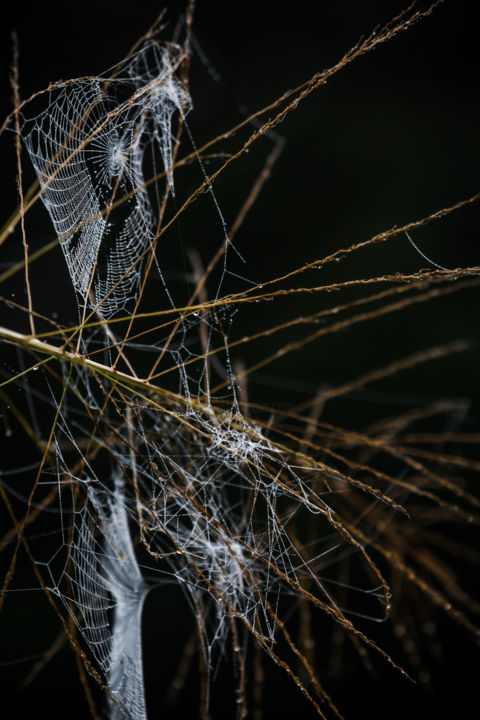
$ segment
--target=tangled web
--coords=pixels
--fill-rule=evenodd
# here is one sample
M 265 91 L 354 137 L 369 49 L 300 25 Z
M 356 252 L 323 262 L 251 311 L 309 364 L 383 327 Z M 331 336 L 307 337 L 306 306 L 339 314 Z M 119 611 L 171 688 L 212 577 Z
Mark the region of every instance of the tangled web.
M 73 503 L 73 529 L 64 531 L 62 546 L 47 564 L 51 592 L 63 601 L 108 685 L 111 720 L 126 716 L 134 720 L 146 718 L 141 645 L 141 623 L 143 604 L 151 586 L 143 578 L 135 553 L 142 549 L 151 571 L 157 573 L 156 586 L 173 581 L 183 589 L 195 616 L 208 678 L 213 676 L 227 654 L 230 641 L 239 666 L 238 688 L 239 716 L 245 716 L 245 656 L 250 635 L 279 666 L 282 662 L 275 648 L 280 640 L 291 642 L 278 608 L 284 598 L 310 586 L 310 598 L 346 628 L 352 625 L 321 577 L 343 555 L 364 552 L 345 529 L 340 529 L 329 501 L 348 490 L 348 477 L 325 465 L 319 467 L 279 448 L 254 424 L 243 418 L 234 397 L 231 409 L 214 417 L 210 407 L 156 411 L 131 397 L 124 407 L 115 403 L 123 423 L 115 428 L 116 440 L 109 441 L 108 452 L 115 469 L 111 477 L 98 475 L 79 447 L 77 430 L 77 457 L 65 458 L 62 445 L 72 432 L 64 412 L 56 434 L 59 493 L 63 509 Z M 295 538 L 308 516 L 318 516 L 324 524 L 324 531 L 311 539 L 306 553 Z M 87 398 L 93 416 L 103 412 L 87 379 L 78 377 L 78 392 Z M 387 601 L 381 588 L 369 585 L 373 611 L 381 615 Z M 83 476 L 73 475 L 71 467 L 86 464 Z M 306 673 L 314 674 L 307 660 L 300 655 Z
M 279 611 L 283 598 L 301 593 L 349 631 L 352 624 L 320 576 L 344 554 L 357 553 L 365 566 L 365 582 L 374 606 L 371 613 L 382 616 L 388 600 L 383 580 L 356 537 L 339 522 L 329 501 L 351 489 L 349 476 L 270 441 L 266 428 L 256 424 L 242 414 L 228 350 L 228 306 L 210 316 L 209 311 L 191 312 L 166 325 L 166 333 L 142 345 L 123 339 L 124 352 L 154 353 L 157 374 L 175 371 L 179 394 L 153 400 L 125 388 L 109 402 L 113 392 L 107 381 L 100 382 L 84 368 L 72 368 L 73 379 L 63 378 L 81 404 L 76 409 L 62 406 L 55 434 L 59 499 L 67 482 L 73 513 L 70 525 L 64 518 L 69 503 L 61 501 L 62 546 L 47 563 L 50 591 L 64 603 L 108 688 L 110 719 L 144 720 L 146 713 L 141 640 L 142 609 L 150 586 L 143 578 L 136 555 L 140 552 L 160 584 L 173 580 L 182 587 L 195 616 L 207 674 L 212 677 L 231 644 L 237 667 L 238 717 L 246 717 L 245 673 L 248 636 L 299 684 L 277 650 L 279 641 L 295 654 L 321 700 L 326 700 L 306 656 L 296 651 Z M 174 73 L 181 59 L 180 49 L 149 42 L 110 74 L 69 83 L 53 90 L 47 110 L 23 125 L 24 140 L 40 181 L 43 201 L 56 228 L 76 292 L 103 320 L 125 306 L 138 290 L 142 256 L 156 236 L 155 215 L 144 177 L 145 153 L 158 146 L 170 189 L 173 193 L 171 124 L 174 112 L 185 115 L 190 101 Z M 83 332 L 83 348 L 88 352 L 116 338 L 103 326 Z M 299 540 L 309 516 L 318 518 L 322 529 L 303 547 Z M 107 451 L 111 473 L 89 459 L 96 446 Z M 210 393 L 214 369 L 227 387 L 222 396 Z M 67 458 L 62 450 L 62 443 L 71 447 Z M 157 175 L 152 151 L 153 175 Z
M 235 669 L 238 720 L 247 717 L 246 667 L 253 664 L 251 647 L 269 657 L 297 685 L 323 719 L 327 708 L 341 717 L 314 674 L 313 623 L 305 607 L 315 607 L 347 637 L 364 661 L 369 649 L 396 663 L 353 624 L 352 617 L 382 621 L 390 610 L 389 584 L 371 551 L 445 609 L 452 606 L 420 579 L 397 552 L 401 526 L 389 530 L 391 517 L 406 511 L 401 503 L 410 494 L 471 519 L 456 503 L 480 504 L 421 461 L 395 442 L 394 436 L 412 421 L 410 416 L 372 430 L 373 438 L 319 422 L 314 402 L 311 417 L 283 411 L 254 421 L 237 385 L 230 358 L 229 324 L 235 297 L 249 300 L 248 291 L 220 298 L 230 240 L 225 231 L 221 246 L 206 270 L 192 273 L 197 285 L 188 302 L 176 306 L 162 270 L 156 265 L 171 307 L 151 312 L 155 325 L 144 328 L 133 315 L 128 330 L 117 340 L 110 318 L 139 295 L 143 257 L 150 248 L 155 262 L 156 239 L 167 224 L 161 211 L 174 187 L 174 114 L 183 118 L 192 104 L 176 73 L 186 54 L 178 47 L 150 41 L 105 75 L 58 84 L 50 92 L 48 106 L 40 115 L 23 121 L 21 132 L 41 185 L 41 197 L 55 227 L 80 305 L 93 307 L 100 321 L 51 331 L 44 349 L 46 369 L 59 360 L 62 374 L 45 372 L 47 392 L 38 394 L 55 417 L 37 477 L 50 493 L 44 505 L 58 503 L 59 533 L 41 559 L 47 571 L 46 588 L 70 614 L 82 660 L 90 656 L 108 692 L 109 719 L 146 720 L 142 641 L 142 612 L 149 591 L 169 582 L 181 587 L 195 617 L 194 633 L 207 677 L 203 716 L 209 716 L 208 687 L 222 661 L 228 659 Z M 223 255 L 224 263 L 214 302 L 208 303 L 207 282 L 215 284 L 211 270 Z M 339 389 L 360 387 L 379 374 L 371 373 Z M 299 619 L 299 641 L 293 639 L 286 621 Z M 353 311 L 358 300 L 322 312 Z M 355 558 L 352 583 L 341 572 Z M 294 342 L 267 358 L 267 362 L 298 346 Z M 157 181 L 163 173 L 167 179 L 162 201 Z M 293 320 L 317 323 L 322 313 Z M 470 629 L 469 619 L 456 610 L 455 618 Z M 257 334 L 268 337 L 289 322 Z M 205 174 L 198 195 L 212 184 Z M 42 349 L 42 335 L 35 339 L 34 353 Z M 62 384 L 62 395 L 57 398 L 52 383 Z M 359 319 L 353 314 L 341 329 Z M 376 463 L 380 452 L 390 461 Z M 401 368 L 393 363 L 384 375 Z M 407 284 L 419 277 L 401 276 Z M 158 155 L 165 173 L 157 171 Z
M 145 185 L 144 168 L 146 152 L 158 146 L 170 187 L 173 193 L 172 160 L 172 118 L 175 112 L 185 115 L 190 105 L 189 97 L 174 74 L 182 55 L 174 45 L 162 46 L 150 41 L 126 63 L 114 68 L 113 73 L 58 86 L 51 92 L 48 106 L 40 115 L 23 123 L 22 134 L 41 186 L 43 202 L 49 213 L 60 241 L 74 287 L 84 301 L 106 317 L 125 307 L 138 288 L 144 251 L 155 237 L 156 227 L 155 214 Z M 123 204 L 115 208 L 115 202 L 121 199 Z

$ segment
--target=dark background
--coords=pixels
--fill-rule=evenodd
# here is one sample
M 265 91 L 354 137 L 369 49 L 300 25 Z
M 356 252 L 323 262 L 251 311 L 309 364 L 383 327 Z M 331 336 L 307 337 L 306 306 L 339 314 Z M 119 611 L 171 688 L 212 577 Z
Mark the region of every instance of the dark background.
M 408 223 L 480 190 L 478 126 L 480 121 L 478 44 L 474 2 L 446 1 L 432 16 L 344 70 L 310 98 L 277 129 L 287 143 L 271 179 L 237 237 L 237 246 L 248 262 L 244 273 L 256 283 L 398 224 Z M 194 107 L 188 122 L 198 145 L 240 121 L 244 107 L 255 110 L 334 62 L 365 33 L 390 18 L 407 3 L 384 1 L 295 2 L 282 9 L 277 2 L 216 3 L 198 0 L 194 26 L 196 38 L 211 64 L 210 72 L 194 57 L 190 84 Z M 439 398 L 471 398 L 471 405 L 464 421 L 466 430 L 478 429 L 478 290 L 469 290 L 321 342 L 295 356 L 291 355 L 251 379 L 249 390 L 254 401 L 287 403 L 301 401 L 323 384 L 334 385 L 414 351 L 457 338 L 467 338 L 473 343 L 470 351 L 400 375 L 326 409 L 327 420 L 354 428 L 406 406 Z M 162 8 L 157 3 L 87 2 L 76 5 L 65 3 L 16 4 L 0 18 L 3 59 L 0 81 L 3 116 L 11 108 L 8 78 L 10 29 L 17 29 L 20 45 L 20 83 L 23 97 L 55 80 L 102 72 L 120 59 Z M 346 667 L 342 678 L 322 676 L 347 718 L 381 718 L 470 716 L 469 703 L 475 704 L 479 653 L 464 632 L 439 615 L 441 649 L 437 657 L 428 659 L 433 687 L 428 691 L 412 685 L 391 670 L 377 665 L 380 675 L 370 678 L 358 664 Z M 30 663 L 1 666 L 2 702 L 15 702 L 7 717 L 87 717 L 71 651 L 65 649 L 28 690 L 20 687 Z M 146 638 L 147 691 L 151 702 L 151 717 L 196 717 L 195 683 L 189 685 L 176 711 L 159 709 L 190 622 L 186 602 L 168 590 L 163 598 L 156 597 L 146 611 L 159 628 L 156 639 Z M 54 615 L 39 592 L 9 596 L 1 618 L 2 660 L 18 660 L 43 651 L 57 633 Z M 474 206 L 416 233 L 414 238 L 426 254 L 445 267 L 480 264 L 478 240 L 479 210 Z M 402 237 L 358 255 L 322 275 L 322 282 L 395 271 L 410 272 L 428 265 Z M 271 147 L 265 138 L 253 152 L 228 171 L 214 189 L 229 226 Z M 69 292 L 69 282 L 59 250 L 55 260 L 44 260 L 33 281 L 34 296 L 45 312 L 52 312 Z M 218 221 L 211 224 L 210 206 L 203 198 L 191 221 L 186 218 L 177 232 L 183 243 L 196 245 L 205 261 L 221 239 Z M 264 304 L 235 318 L 234 331 L 240 333 L 280 322 L 281 317 L 322 308 L 322 297 L 307 302 Z M 272 674 L 267 687 L 265 718 L 314 715 L 281 674 Z M 2 137 L 2 172 L 0 176 L 4 217 L 15 207 L 13 135 Z M 39 207 L 32 216 L 29 237 L 32 251 L 54 236 L 45 211 Z M 184 4 L 167 3 L 165 39 L 169 37 Z M 8 240 L 2 264 L 21 257 L 20 243 Z M 245 349 L 241 357 L 249 366 L 259 349 Z M 174 256 L 166 248 L 167 270 L 175 274 Z M 63 321 L 73 321 L 75 316 L 65 303 Z M 223 694 L 221 680 L 213 692 Z

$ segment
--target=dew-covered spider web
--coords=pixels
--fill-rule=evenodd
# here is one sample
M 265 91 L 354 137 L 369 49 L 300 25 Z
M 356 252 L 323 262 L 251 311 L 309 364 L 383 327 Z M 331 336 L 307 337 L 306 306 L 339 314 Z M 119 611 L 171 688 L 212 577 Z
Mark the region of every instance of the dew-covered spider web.
M 67 565 L 61 575 L 62 584 L 71 589 L 71 596 L 61 589 L 52 575 L 52 591 L 66 604 L 76 623 L 79 632 L 107 681 L 110 694 L 110 717 L 115 719 L 127 716 L 133 720 L 144 720 L 146 716 L 142 663 L 141 624 L 142 607 L 148 589 L 143 580 L 135 555 L 130 534 L 123 481 L 117 479 L 111 492 L 107 493 L 96 484 L 85 482 L 87 499 L 74 517 L 73 536 L 63 542 L 68 544 Z
M 476 268 L 378 277 L 318 286 L 318 275 L 301 289 L 288 284 L 360 248 L 361 243 L 258 285 L 232 267 L 242 257 L 232 241 L 237 221 L 227 225 L 217 200 L 216 172 L 207 176 L 208 162 L 224 168 L 235 153 L 197 150 L 185 118 L 192 106 L 185 78 L 186 49 L 148 39 L 118 65 L 102 75 L 57 83 L 34 99 L 47 104 L 36 116 L 25 110 L 19 130 L 39 181 L 39 194 L 53 224 L 76 296 L 81 323 L 76 326 L 45 322 L 48 331 L 21 341 L 34 355 L 36 372 L 27 392 L 29 405 L 41 404 L 50 419 L 45 432 L 32 411 L 32 426 L 22 423 L 35 438 L 42 459 L 20 533 L 47 507 L 55 530 L 39 534 L 37 563 L 45 590 L 56 603 L 80 662 L 106 692 L 105 708 L 110 720 L 147 718 L 149 688 L 144 679 L 144 608 L 155 599 L 155 621 L 147 631 L 162 647 L 162 590 L 173 585 L 191 609 L 191 630 L 203 686 L 201 715 L 210 718 L 211 688 L 226 666 L 232 670 L 235 701 L 232 717 L 243 720 L 257 701 L 261 660 L 267 658 L 297 686 L 321 718 L 341 716 L 317 677 L 314 636 L 325 646 L 322 621 L 329 622 L 365 664 L 378 655 L 398 668 L 397 663 L 362 631 L 366 622 L 379 623 L 391 612 L 390 581 L 395 572 L 441 608 L 449 603 L 417 576 L 416 535 L 404 533 L 407 499 L 433 507 L 439 518 L 470 519 L 480 503 L 435 465 L 438 457 L 414 452 L 396 438 L 412 423 L 444 413 L 451 417 L 459 408 L 439 403 L 385 420 L 361 433 L 321 421 L 322 403 L 452 350 L 451 345 L 417 353 L 316 394 L 315 400 L 297 408 L 257 407 L 248 401 L 247 371 L 237 370 L 232 349 L 257 339 L 273 344 L 284 329 L 314 328 L 298 340 L 282 341 L 249 369 L 255 370 L 328 334 L 450 291 L 451 283 L 472 281 Z M 315 298 L 325 291 L 367 287 L 380 283 L 383 290 L 316 307 L 313 314 L 283 311 L 278 325 L 261 328 L 255 312 L 248 332 L 232 339 L 235 313 L 248 304 L 299 294 Z M 215 250 L 206 259 L 172 233 L 178 218 L 200 198 L 215 216 L 214 230 L 199 223 L 197 237 L 212 233 Z M 280 147 L 274 128 L 316 84 L 318 76 L 264 112 L 276 122 L 253 120 L 253 130 L 238 157 L 260 136 Z M 395 24 L 388 24 L 382 34 L 375 32 L 344 57 L 345 64 L 394 35 Z M 256 184 L 239 211 L 240 224 L 259 193 Z M 222 295 L 227 274 L 241 285 L 240 292 Z M 194 150 L 177 158 L 183 131 Z M 179 253 L 184 267 L 169 267 L 171 245 Z M 196 171 L 194 191 L 179 173 Z M 468 617 L 455 610 L 455 620 L 472 630 Z M 267 178 L 274 161 L 269 154 L 262 174 Z M 25 385 L 28 367 L 12 378 Z M 463 597 L 452 580 L 453 594 Z
M 86 417 L 73 422 L 75 439 L 63 408 L 56 435 L 57 475 L 62 521 L 62 541 L 59 549 L 46 564 L 49 590 L 63 602 L 74 619 L 79 637 L 89 650 L 108 687 L 110 718 L 128 717 L 137 720 L 145 717 L 145 695 L 142 671 L 141 628 L 142 608 L 149 589 L 174 582 L 182 588 L 197 622 L 209 687 L 220 665 L 233 654 L 237 661 L 239 717 L 245 710 L 245 670 L 249 635 L 282 668 L 276 645 L 280 642 L 292 642 L 278 610 L 283 602 L 306 587 L 315 604 L 346 629 L 354 631 L 348 616 L 357 604 L 355 600 L 338 605 L 329 572 L 345 557 L 357 556 L 366 569 L 364 584 L 354 590 L 364 596 L 363 607 L 373 617 L 382 617 L 387 601 L 383 580 L 363 550 L 354 531 L 343 527 L 333 508 L 334 499 L 347 493 L 354 479 L 322 463 L 318 465 L 277 446 L 257 424 L 246 422 L 234 397 L 231 408 L 215 415 L 208 404 L 201 407 L 154 408 L 132 397 L 127 402 L 117 399 L 114 406 L 125 427 L 104 423 L 115 432 L 108 440 L 97 437 L 94 442 L 101 448 L 107 441 L 109 458 L 116 470 L 102 478 L 79 447 L 89 443 Z M 78 375 L 76 391 L 87 401 L 90 416 L 100 416 L 103 407 L 86 375 Z M 301 546 L 299 539 L 311 516 L 323 530 Z M 67 458 L 61 449 L 67 439 L 77 450 Z M 135 555 L 139 550 L 148 561 L 141 570 Z M 309 662 L 301 655 L 304 672 L 314 675 Z M 142 578 L 147 566 L 149 575 L 155 574 L 153 581 Z M 74 475 L 71 467 L 83 467 L 83 473 Z
M 189 98 L 175 74 L 181 56 L 178 47 L 147 43 L 140 51 L 110 74 L 59 86 L 50 92 L 48 106 L 41 114 L 24 122 L 22 135 L 41 184 L 43 202 L 49 213 L 59 238 L 73 284 L 82 299 L 107 317 L 126 306 L 138 289 L 144 252 L 155 237 L 157 222 L 145 184 L 144 165 L 147 153 L 159 149 L 170 187 L 173 193 L 172 154 L 172 121 L 175 113 L 182 115 L 189 110 Z
M 159 372 L 174 373 L 181 402 L 163 406 L 123 392 L 107 412 L 97 383 L 85 371 L 78 368 L 72 388 L 84 407 L 72 428 L 67 402 L 62 408 L 55 439 L 62 522 L 62 544 L 47 565 L 50 592 L 64 603 L 75 622 L 80 642 L 87 647 L 108 688 L 110 717 L 140 720 L 146 716 L 141 643 L 142 608 L 149 588 L 139 568 L 132 539 L 134 529 L 138 548 L 148 557 L 161 582 L 174 580 L 182 587 L 196 618 L 208 676 L 215 673 L 231 642 L 239 667 L 239 713 L 245 714 L 244 679 L 247 634 L 252 634 L 266 653 L 281 663 L 273 648 L 282 625 L 277 611 L 282 593 L 295 591 L 304 575 L 316 576 L 321 565 L 347 543 L 337 538 L 336 526 L 323 496 L 332 494 L 323 471 L 297 462 L 270 442 L 260 426 L 248 422 L 241 412 L 228 349 L 229 308 L 220 308 L 210 317 L 206 311 L 193 312 L 173 324 L 169 321 L 161 338 L 141 346 L 141 351 L 164 359 L 153 367 Z M 169 190 L 173 193 L 172 116 L 176 112 L 184 117 L 190 100 L 176 77 L 181 50 L 149 43 L 112 73 L 61 85 L 52 91 L 46 110 L 23 125 L 23 138 L 38 176 L 44 203 L 53 221 L 80 304 L 89 304 L 103 320 L 125 308 L 139 290 L 143 253 L 154 242 L 158 222 L 144 178 L 145 152 L 159 148 Z M 298 514 L 297 501 L 305 511 L 324 516 L 335 540 L 327 536 L 307 560 L 286 530 Z M 105 444 L 115 469 L 106 476 L 95 470 L 80 447 Z M 83 348 L 91 352 L 116 338 L 103 327 L 83 333 Z M 228 386 L 218 398 L 225 409 L 213 411 L 209 387 L 215 372 Z M 346 623 L 328 590 L 320 586 L 321 604 Z M 114 435 L 102 440 L 93 430 L 89 440 L 88 423 L 98 426 L 98 417 Z M 217 345 L 224 346 L 212 370 L 202 360 Z M 76 450 L 65 460 L 61 438 Z M 139 346 L 126 341 L 121 358 Z M 323 476 L 312 489 L 311 475 Z M 74 508 L 70 523 L 66 520 L 68 507 Z M 72 463 L 83 472 L 72 473 Z

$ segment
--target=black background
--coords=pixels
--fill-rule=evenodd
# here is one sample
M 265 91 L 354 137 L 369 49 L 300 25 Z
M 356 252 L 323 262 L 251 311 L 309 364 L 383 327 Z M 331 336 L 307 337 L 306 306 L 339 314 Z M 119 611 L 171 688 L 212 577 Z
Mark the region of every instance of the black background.
M 478 43 L 473 2 L 445 1 L 432 16 L 343 71 L 312 96 L 278 128 L 287 145 L 271 179 L 238 236 L 237 245 L 248 262 L 246 275 L 258 282 L 398 224 L 414 220 L 480 190 L 478 128 L 480 119 Z M 358 38 L 403 9 L 405 3 L 380 1 L 296 2 L 284 7 L 271 1 L 218 3 L 198 1 L 194 34 L 221 80 L 216 81 L 197 58 L 192 61 L 191 90 L 194 106 L 188 122 L 198 145 L 239 121 L 243 105 L 253 111 L 337 60 Z M 376 393 L 338 402 L 326 411 L 328 419 L 354 428 L 376 417 L 388 416 L 403 398 L 418 402 L 439 397 L 472 398 L 466 429 L 478 428 L 478 290 L 468 291 L 328 340 L 295 357 L 289 356 L 250 383 L 253 398 L 260 402 L 288 402 L 302 400 L 322 383 L 334 385 L 418 349 L 459 337 L 472 340 L 472 350 L 376 385 Z M 3 116 L 11 107 L 8 77 L 10 30 L 16 28 L 20 43 L 20 83 L 23 98 L 54 80 L 99 73 L 119 60 L 162 8 L 154 2 L 21 3 L 1 12 L 1 44 L 4 57 L 0 79 Z M 347 667 L 342 678 L 324 676 L 346 718 L 450 717 L 454 712 L 464 718 L 474 713 L 479 654 L 465 632 L 439 616 L 442 651 L 436 659 L 429 659 L 434 688 L 426 691 L 407 682 L 392 670 L 379 668 L 378 677 L 368 677 L 360 666 Z M 66 648 L 28 690 L 19 685 L 30 663 L 1 666 L 2 703 L 14 703 L 5 717 L 87 717 L 87 711 L 71 654 Z M 187 604 L 170 590 L 147 606 L 149 625 L 158 624 L 157 636 L 145 639 L 151 717 L 196 717 L 195 685 L 191 682 L 176 710 L 162 711 L 161 704 L 189 624 Z M 9 595 L 2 617 L 2 660 L 16 659 L 43 651 L 56 633 L 55 618 L 40 593 Z M 474 206 L 416 233 L 415 238 L 426 254 L 445 267 L 480 264 L 478 240 L 479 209 Z M 357 256 L 325 277 L 341 279 L 397 270 L 410 272 L 428 265 L 403 238 Z M 270 147 L 266 139 L 261 147 L 226 173 L 214 188 L 228 224 L 232 222 Z M 278 672 L 268 684 L 264 717 L 313 717 L 312 712 Z M 59 254 L 55 283 L 44 284 L 54 273 L 46 261 L 34 281 L 33 293 L 47 312 L 56 306 L 70 285 Z M 16 206 L 13 135 L 2 138 L 2 211 L 5 216 Z M 235 320 L 238 333 L 278 322 L 286 307 L 269 303 Z M 179 232 L 207 258 L 221 236 L 207 232 L 187 219 Z M 31 250 L 54 236 L 45 212 L 38 207 L 30 228 Z M 184 5 L 168 3 L 166 39 Z M 6 259 L 22 257 L 18 238 L 5 244 Z M 256 350 L 245 350 L 242 358 L 250 365 Z M 297 315 L 305 309 L 299 299 L 292 310 Z M 224 707 L 219 717 L 232 717 Z

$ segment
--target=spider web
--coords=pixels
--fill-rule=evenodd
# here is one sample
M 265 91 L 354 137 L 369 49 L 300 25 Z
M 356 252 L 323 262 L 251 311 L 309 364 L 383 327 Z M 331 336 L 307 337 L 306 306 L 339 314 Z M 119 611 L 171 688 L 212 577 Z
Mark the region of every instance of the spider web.
M 377 575 L 354 531 L 340 526 L 333 509 L 336 498 L 351 492 L 354 479 L 323 463 L 307 462 L 301 453 L 291 452 L 268 438 L 268 430 L 243 417 L 228 350 L 229 307 L 210 315 L 208 311 L 185 313 L 143 343 L 124 340 L 125 353 L 153 354 L 156 372 L 173 375 L 182 398 L 152 401 L 123 387 L 105 412 L 105 399 L 112 387 L 78 366 L 63 377 L 79 404 L 63 405 L 54 438 L 59 489 L 68 479 L 74 501 L 70 528 L 67 508 L 61 507 L 63 561 L 58 569 L 56 554 L 48 563 L 52 591 L 64 602 L 109 688 L 109 718 L 145 719 L 146 707 L 142 668 L 141 615 L 148 588 L 136 559 L 141 551 L 162 580 L 169 577 L 182 587 L 196 619 L 209 675 L 227 654 L 229 640 L 241 667 L 248 636 L 253 635 L 266 653 L 281 665 L 275 648 L 280 638 L 292 647 L 281 620 L 282 599 L 304 594 L 347 629 L 352 629 L 346 599 L 339 603 L 320 575 L 341 559 L 356 553 L 366 570 L 367 586 L 353 588 L 374 604 L 369 617 L 382 616 L 386 601 Z M 109 73 L 54 88 L 46 111 L 23 124 L 23 137 L 42 187 L 42 198 L 58 235 L 75 290 L 103 319 L 115 314 L 137 296 L 143 253 L 155 239 L 158 219 L 143 175 L 147 154 L 155 167 L 155 150 L 160 151 L 169 191 L 173 192 L 172 159 L 172 123 L 175 112 L 183 117 L 190 107 L 190 99 L 175 75 L 182 54 L 178 48 L 149 42 L 127 61 Z M 84 352 L 105 351 L 104 327 L 83 332 Z M 110 469 L 102 474 L 86 458 L 91 442 L 107 452 Z M 211 396 L 209 374 L 213 367 L 227 386 L 223 395 Z M 303 526 L 314 515 L 321 529 L 302 546 Z M 370 508 L 380 499 L 390 500 L 380 492 L 372 504 L 362 505 L 361 520 L 368 524 Z M 70 444 L 71 456 L 67 460 L 61 450 L 63 439 Z M 159 270 L 171 307 L 176 307 Z M 134 544 L 130 528 L 139 528 Z M 211 368 L 203 361 L 211 354 Z M 107 340 L 115 344 L 111 330 Z
M 75 515 L 71 539 L 65 539 L 63 548 L 68 547 L 67 559 L 63 572 L 57 578 L 52 561 L 47 563 L 53 583 L 51 589 L 66 605 L 76 624 L 78 630 L 108 682 L 110 718 L 114 720 L 127 716 L 133 720 L 142 720 L 146 718 L 145 698 L 142 665 L 141 622 L 142 609 L 148 589 L 142 578 L 131 540 L 123 483 L 117 477 L 114 489 L 109 492 L 97 482 L 81 482 L 87 488 L 85 501 Z
M 266 649 L 275 645 L 279 631 L 277 607 L 282 597 L 307 580 L 315 580 L 320 600 L 343 617 L 343 612 L 318 576 L 343 554 L 352 554 L 352 546 L 331 526 L 331 532 L 314 539 L 307 556 L 292 542 L 290 528 L 300 510 L 330 518 L 329 500 L 337 493 L 329 485 L 343 480 L 341 492 L 345 491 L 346 483 L 334 469 L 305 468 L 272 444 L 257 427 L 247 424 L 234 404 L 221 420 L 210 418 L 207 409 L 174 414 L 156 413 L 131 399 L 124 416 L 135 454 L 125 453 L 124 443 L 109 445 L 109 455 L 126 478 L 135 478 L 135 488 L 116 477 L 103 483 L 89 466 L 87 481 L 70 476 L 74 484 L 85 488 L 86 500 L 77 499 L 72 538 L 65 535 L 63 545 L 68 557 L 59 573 L 49 561 L 52 589 L 66 604 L 106 679 L 111 693 L 133 720 L 144 717 L 145 705 L 141 666 L 141 611 L 148 589 L 140 573 L 129 531 L 133 523 L 140 528 L 140 542 L 148 551 L 152 571 L 158 571 L 162 583 L 168 577 L 182 587 L 194 613 L 202 640 L 208 675 L 212 675 L 221 660 L 228 656 L 228 640 L 233 639 L 235 652 L 246 646 L 248 634 L 253 633 Z M 58 445 L 57 451 L 63 477 L 69 476 L 69 467 Z M 71 438 L 71 425 L 62 419 L 62 434 Z M 117 719 L 118 708 L 111 702 L 111 717 Z M 383 600 L 378 593 L 372 596 L 380 608 Z M 91 393 L 91 407 L 100 412 Z M 238 623 L 240 627 L 232 638 L 233 624 Z M 81 462 L 85 455 L 78 449 Z
M 136 294 L 140 278 L 143 253 L 155 236 L 156 222 L 154 210 L 146 188 L 143 168 L 147 151 L 159 149 L 170 188 L 173 193 L 172 156 L 172 120 L 174 113 L 185 114 L 190 106 L 189 98 L 174 74 L 180 59 L 180 50 L 174 45 L 162 46 L 149 41 L 126 64 L 118 67 L 113 73 L 58 86 L 50 94 L 48 107 L 39 115 L 23 123 L 22 132 L 24 142 L 36 171 L 42 191 L 42 200 L 49 213 L 60 241 L 74 287 L 84 301 L 107 317 L 122 309 Z M 123 199 L 122 204 L 114 209 L 115 202 Z

